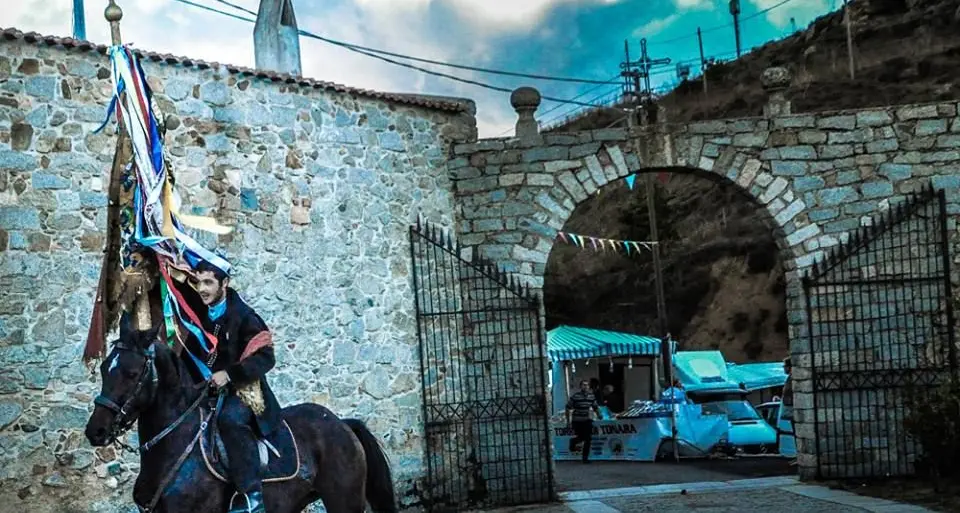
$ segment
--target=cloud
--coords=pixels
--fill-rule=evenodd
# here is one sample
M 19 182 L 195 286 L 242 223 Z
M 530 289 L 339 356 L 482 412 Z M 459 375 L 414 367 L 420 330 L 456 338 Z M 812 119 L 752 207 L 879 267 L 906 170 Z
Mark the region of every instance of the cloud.
M 364 8 L 386 9 L 392 11 L 404 10 L 421 12 L 433 7 L 446 8 L 451 9 L 459 14 L 464 22 L 468 22 L 489 31 L 499 32 L 504 31 L 524 31 L 533 28 L 552 9 L 565 4 L 583 4 L 610 5 L 617 3 L 621 0 L 352 0 Z M 682 1 L 708 1 L 706 0 L 678 0 Z
M 582 32 L 576 18 L 592 11 L 585 9 L 562 9 L 550 23 L 541 22 L 556 8 L 575 5 L 576 0 L 510 0 L 519 5 L 519 11 L 506 0 L 494 0 L 490 3 L 461 0 L 328 0 L 321 11 L 312 0 L 295 0 L 299 26 L 333 39 L 441 61 L 556 75 L 581 75 L 585 73 L 605 74 L 609 65 L 600 66 L 593 56 L 599 43 L 595 33 Z M 124 0 L 121 29 L 124 41 L 142 49 L 249 67 L 254 67 L 253 24 L 235 20 L 169 0 Z M 406 69 L 323 42 L 303 37 L 300 44 L 304 76 L 375 90 L 467 97 L 476 101 L 478 125 L 481 137 L 493 137 L 511 129 L 517 117 L 509 103 L 509 93 L 493 91 Z M 71 34 L 71 0 L 17 0 L 0 11 L 0 26 L 61 36 Z M 585 87 L 553 82 L 540 82 L 419 63 L 415 65 L 508 89 L 527 84 L 537 86 L 546 96 L 573 97 Z M 88 1 L 86 5 L 87 38 L 97 43 L 110 43 L 109 25 L 103 18 L 102 4 Z M 597 7 L 633 0 L 579 0 L 581 5 Z M 250 8 L 253 0 L 233 0 Z M 604 21 L 601 30 L 609 33 L 611 25 Z M 541 111 L 557 104 L 545 101 Z M 624 34 L 631 29 L 623 23 Z M 582 39 L 584 47 L 575 46 Z
M 677 9 L 682 11 L 697 10 L 711 10 L 715 8 L 715 3 L 721 0 L 672 0 Z
M 795 0 L 780 7 L 774 8 L 765 14 L 766 19 L 773 25 L 779 29 L 783 29 L 789 26 L 791 18 L 795 18 L 799 26 L 806 24 L 815 17 L 831 10 L 831 0 Z M 777 4 L 782 0 L 748 0 L 759 10 L 769 9 Z
M 681 18 L 681 14 L 675 13 L 663 18 L 655 19 L 634 30 L 632 34 L 633 37 L 643 37 L 650 38 L 655 36 L 672 25 Z

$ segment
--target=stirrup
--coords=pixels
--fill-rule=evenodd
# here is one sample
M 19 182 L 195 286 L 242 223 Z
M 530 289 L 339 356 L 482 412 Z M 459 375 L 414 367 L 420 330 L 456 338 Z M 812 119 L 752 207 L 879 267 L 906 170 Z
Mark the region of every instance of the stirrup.
M 266 513 L 265 507 L 263 502 L 262 493 L 259 491 L 255 491 L 248 494 L 246 494 L 235 492 L 230 501 L 229 509 L 228 513 Z M 239 505 L 235 506 L 234 501 L 239 497 L 243 497 Z

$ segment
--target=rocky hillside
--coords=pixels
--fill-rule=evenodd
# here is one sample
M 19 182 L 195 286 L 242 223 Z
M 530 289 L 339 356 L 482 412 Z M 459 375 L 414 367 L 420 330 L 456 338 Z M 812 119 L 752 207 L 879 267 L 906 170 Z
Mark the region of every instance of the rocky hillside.
M 729 361 L 769 361 L 786 355 L 786 324 L 783 295 L 783 275 L 772 236 L 764 224 L 757 221 L 757 207 L 733 187 L 691 175 L 673 174 L 665 185 L 657 181 L 657 210 L 669 330 L 685 349 L 721 349 Z M 544 293 L 549 328 L 562 323 L 646 334 L 657 334 L 656 297 L 651 253 L 597 252 L 558 243 L 549 258 Z M 625 184 L 611 185 L 578 206 L 564 230 L 576 233 L 625 240 L 649 240 L 649 222 L 644 179 L 631 191 Z
M 825 15 L 792 37 L 768 44 L 735 61 L 713 65 L 707 72 L 708 92 L 705 96 L 700 79 L 686 82 L 660 100 L 666 108 L 669 122 L 761 115 L 766 98 L 758 79 L 764 69 L 775 64 L 790 67 L 795 79 L 787 93 L 795 112 L 843 109 L 960 98 L 960 0 L 857 0 L 850 4 L 857 76 L 851 81 L 847 65 L 846 34 L 842 11 Z M 758 219 L 754 205 L 730 186 L 689 175 L 673 174 L 667 184 L 658 184 L 658 224 L 661 232 L 669 329 L 684 349 L 720 349 L 731 362 L 781 359 L 787 352 L 783 274 L 772 237 Z M 558 244 L 548 263 L 545 297 L 549 327 L 566 323 L 641 333 L 656 334 L 656 308 L 652 261 L 650 254 L 627 256 L 590 252 Z M 649 237 L 643 180 L 633 192 L 624 185 L 612 185 L 578 207 L 565 230 L 611 238 L 643 240 Z M 554 131 L 559 132 L 610 126 L 620 113 L 603 109 Z

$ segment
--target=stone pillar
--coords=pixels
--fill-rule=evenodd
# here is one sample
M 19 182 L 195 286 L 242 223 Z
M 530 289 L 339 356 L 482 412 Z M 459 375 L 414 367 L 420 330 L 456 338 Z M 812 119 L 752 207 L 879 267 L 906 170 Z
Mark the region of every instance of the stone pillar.
M 302 76 L 299 40 L 299 34 L 292 0 L 260 0 L 260 5 L 254 30 L 255 64 L 257 69 L 266 70 L 298 76 Z
M 516 131 L 515 136 L 519 138 L 524 138 L 535 137 L 539 135 L 539 127 L 534 117 L 534 113 L 540 105 L 541 99 L 541 95 L 535 88 L 529 87 L 520 87 L 512 92 L 510 99 L 512 105 L 518 115 L 518 120 L 516 124 Z
M 791 115 L 791 102 L 785 98 L 784 91 L 790 87 L 792 79 L 791 72 L 785 67 L 776 66 L 765 69 L 760 78 L 764 90 L 770 95 L 767 103 L 764 107 L 764 116 L 769 118 L 774 117 Z

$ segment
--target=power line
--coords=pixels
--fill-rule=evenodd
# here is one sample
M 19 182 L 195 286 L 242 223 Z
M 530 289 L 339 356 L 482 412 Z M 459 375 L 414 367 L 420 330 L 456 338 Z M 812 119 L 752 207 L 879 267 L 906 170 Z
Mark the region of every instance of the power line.
M 576 100 L 604 86 L 602 85 L 597 85 L 582 92 L 571 98 L 571 100 Z M 559 103 L 544 112 L 540 113 L 540 117 L 546 116 L 547 114 L 565 106 L 567 104 Z M 496 136 L 497 137 L 501 137 L 514 130 L 514 127 L 510 127 Z M 612 91 L 607 91 L 599 96 L 587 101 L 587 103 L 591 103 L 596 99 L 608 94 Z M 615 80 L 619 75 L 619 74 L 613 76 L 608 80 L 612 81 Z M 541 125 L 545 124 L 541 121 Z M 552 118 L 551 120 L 557 118 Z
M 349 44 L 323 38 L 304 30 L 298 30 L 300 35 L 330 43 L 347 49 L 351 51 L 395 65 L 407 68 L 431 75 L 448 79 L 463 83 L 501 92 L 512 93 L 513 89 L 493 85 L 423 68 L 409 64 L 395 61 L 362 49 Z M 174 0 L 181 3 L 250 23 L 255 23 L 255 20 L 232 14 L 188 0 Z M 577 101 L 549 96 L 541 95 L 542 100 L 578 105 L 588 107 L 594 107 L 595 105 Z
M 491 74 L 553 81 L 604 85 L 615 82 L 589 79 L 531 74 L 464 65 L 429 59 L 406 55 L 344 42 L 324 37 L 302 30 L 301 34 L 335 45 L 408 60 L 441 66 Z M 257 16 L 256 12 L 225 0 L 214 0 L 220 3 L 252 15 Z
M 780 0 L 782 1 L 772 6 L 742 18 L 740 18 L 740 22 L 746 21 L 760 16 L 795 0 Z M 695 33 L 694 35 L 683 36 L 661 41 L 652 41 L 648 43 L 652 45 L 663 45 L 686 40 L 697 37 Z M 734 23 L 729 23 L 716 26 L 701 30 L 701 34 L 703 34 L 720 30 L 734 26 Z
M 568 119 L 572 117 L 577 113 L 582 112 L 587 112 L 590 110 L 582 110 L 580 111 L 575 107 L 571 109 L 561 113 L 548 120 L 541 123 L 541 126 L 552 128 L 552 124 L 556 121 L 562 119 Z M 588 100 L 588 103 L 592 103 L 608 95 L 614 91 L 609 90 Z M 622 109 L 624 108 L 616 105 L 602 105 L 597 105 L 592 109 Z

